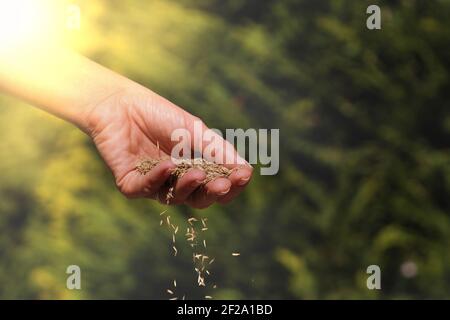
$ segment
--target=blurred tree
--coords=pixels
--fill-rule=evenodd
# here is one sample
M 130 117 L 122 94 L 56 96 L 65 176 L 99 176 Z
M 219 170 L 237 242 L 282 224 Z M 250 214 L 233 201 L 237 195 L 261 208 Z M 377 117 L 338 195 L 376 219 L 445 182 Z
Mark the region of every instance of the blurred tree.
M 94 59 L 142 83 L 198 115 L 214 128 L 281 128 L 281 172 L 275 177 L 256 177 L 247 193 L 228 207 L 214 207 L 202 213 L 183 208 L 170 208 L 173 218 L 181 224 L 185 214 L 209 215 L 209 249 L 216 260 L 213 277 L 220 288 L 210 294 L 225 298 L 449 298 L 450 286 L 450 153 L 450 115 L 447 108 L 450 54 L 449 1 L 377 1 L 382 9 L 382 31 L 370 31 L 365 28 L 367 1 L 327 0 L 232 1 L 206 0 L 191 1 L 79 0 L 83 15 L 81 32 L 70 35 L 74 46 Z M 189 251 L 182 249 L 179 260 L 171 257 L 169 235 L 159 228 L 158 214 L 163 208 L 151 201 L 126 201 L 115 190 L 111 179 L 86 137 L 68 125 L 5 98 L 1 100 L 0 127 L 2 131 L 0 169 L 3 174 L 0 183 L 0 298 L 166 298 L 165 290 L 175 276 L 188 297 L 204 297 L 205 292 L 195 287 L 195 273 L 190 274 Z M 84 281 L 80 292 L 65 290 L 66 266 L 80 264 Z M 375 263 L 382 269 L 382 290 L 376 293 L 366 289 L 366 268 Z M 230 257 L 233 251 L 242 252 L 239 258 Z

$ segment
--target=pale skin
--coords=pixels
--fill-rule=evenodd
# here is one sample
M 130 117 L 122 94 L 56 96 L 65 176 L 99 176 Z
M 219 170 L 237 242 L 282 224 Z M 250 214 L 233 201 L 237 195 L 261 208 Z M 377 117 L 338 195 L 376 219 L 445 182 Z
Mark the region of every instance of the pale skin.
M 175 142 L 171 141 L 171 133 L 178 128 L 184 128 L 192 132 L 194 121 L 201 120 L 150 90 L 78 54 L 57 47 L 43 50 L 39 48 L 26 48 L 27 50 L 0 48 L 0 88 L 5 91 L 74 124 L 91 137 L 105 163 L 114 175 L 118 189 L 128 198 L 147 198 L 164 200 L 167 189 L 164 185 L 175 165 L 171 160 L 162 161 L 145 176 L 135 171 L 136 165 L 142 158 L 169 158 Z M 205 177 L 203 170 L 191 169 L 176 182 L 172 204 L 184 204 L 200 209 L 208 207 L 216 202 L 224 204 L 230 202 L 244 190 L 253 175 L 251 165 L 235 164 L 226 165 L 234 170 L 228 178 L 219 178 L 202 186 Z M 233 158 L 239 157 L 233 148 Z M 215 150 L 219 153 L 224 150 Z

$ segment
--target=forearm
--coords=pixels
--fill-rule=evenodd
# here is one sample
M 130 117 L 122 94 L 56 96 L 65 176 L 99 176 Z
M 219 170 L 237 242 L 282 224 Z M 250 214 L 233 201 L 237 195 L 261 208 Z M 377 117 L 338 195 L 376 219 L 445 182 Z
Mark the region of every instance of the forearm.
M 33 104 L 59 117 L 69 121 L 86 131 L 85 115 L 92 107 L 111 96 L 136 84 L 129 80 L 101 66 L 82 56 L 64 49 L 55 47 L 47 50 L 27 48 L 23 50 L 0 50 L 0 87 L 4 90 Z

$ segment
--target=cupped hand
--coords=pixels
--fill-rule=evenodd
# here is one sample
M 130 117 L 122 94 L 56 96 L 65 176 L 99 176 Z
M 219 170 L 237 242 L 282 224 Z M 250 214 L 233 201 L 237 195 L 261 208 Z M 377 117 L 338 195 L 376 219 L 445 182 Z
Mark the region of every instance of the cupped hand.
M 204 130 L 208 129 L 200 119 L 190 114 L 167 100 L 147 89 L 138 87 L 131 90 L 127 89 L 115 93 L 89 109 L 85 116 L 86 120 L 86 130 L 93 140 L 100 154 L 114 175 L 119 190 L 126 196 L 130 198 L 148 197 L 165 203 L 168 190 L 166 182 L 170 176 L 171 172 L 176 166 L 170 159 L 172 149 L 176 143 L 170 139 L 174 130 L 182 128 L 188 130 L 194 139 L 194 125 L 196 121 L 200 122 Z M 198 169 L 191 169 L 176 181 L 173 191 L 173 197 L 169 204 L 186 204 L 199 209 L 205 208 L 216 202 L 227 203 L 234 199 L 245 187 L 249 182 L 252 175 L 252 169 L 250 165 L 236 163 L 225 164 L 233 171 L 228 178 L 218 178 L 204 185 L 205 173 Z M 137 164 L 143 159 L 162 159 L 169 159 L 162 161 L 147 174 L 143 175 L 136 171 Z M 237 159 L 238 155 L 232 147 L 232 158 L 228 153 L 227 158 Z M 225 140 L 218 146 L 230 146 Z M 216 149 L 214 153 L 220 153 L 225 151 Z

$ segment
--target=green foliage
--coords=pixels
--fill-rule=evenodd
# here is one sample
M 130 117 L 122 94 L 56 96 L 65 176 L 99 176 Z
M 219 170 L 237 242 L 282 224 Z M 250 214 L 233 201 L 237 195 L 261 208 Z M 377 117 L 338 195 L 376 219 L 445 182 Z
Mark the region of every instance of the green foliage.
M 181 223 L 186 214 L 201 214 L 209 217 L 209 251 L 217 259 L 213 271 L 219 288 L 211 295 L 224 298 L 450 298 L 450 153 L 450 114 L 447 107 L 450 54 L 449 1 L 381 1 L 383 22 L 381 31 L 370 31 L 365 28 L 367 1 L 339 0 L 221 1 L 217 0 L 179 1 L 127 1 L 81 0 L 83 30 L 73 38 L 77 48 L 95 60 L 147 86 L 204 119 L 213 128 L 281 128 L 281 171 L 276 177 L 256 177 L 244 195 L 228 207 L 215 206 L 201 213 L 187 208 L 170 208 L 171 215 Z M 169 235 L 158 226 L 161 206 L 149 201 L 127 201 L 114 189 L 113 182 L 87 138 L 71 126 L 3 97 L 0 124 L 2 130 L 0 172 L 0 298 L 166 298 L 165 290 L 175 276 L 190 298 L 206 295 L 194 285 L 195 275 L 191 270 L 188 250 L 182 251 L 178 260 L 171 257 Z M 66 266 L 76 264 L 82 268 L 83 290 L 77 292 L 65 290 Z M 377 263 L 382 269 L 382 291 L 372 292 L 366 289 L 366 267 Z M 399 269 L 407 260 L 416 263 L 418 271 L 414 278 L 405 278 Z M 242 252 L 239 258 L 230 257 L 233 251 Z

